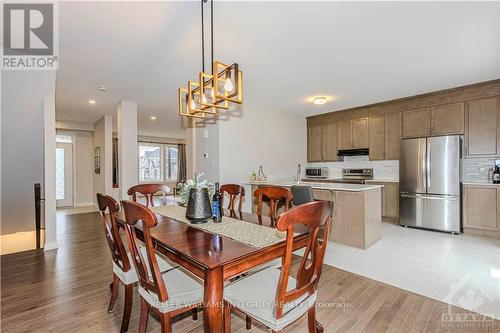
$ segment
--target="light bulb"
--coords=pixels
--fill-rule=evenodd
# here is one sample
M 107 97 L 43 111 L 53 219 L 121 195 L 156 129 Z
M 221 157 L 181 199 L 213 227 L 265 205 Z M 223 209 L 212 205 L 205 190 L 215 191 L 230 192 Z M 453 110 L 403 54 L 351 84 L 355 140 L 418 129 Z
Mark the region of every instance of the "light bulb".
M 232 82 L 231 78 L 228 77 L 226 80 L 225 85 L 224 83 L 224 88 L 226 92 L 231 92 L 234 88 L 233 82 Z
M 202 94 L 202 99 L 201 97 L 202 104 L 207 104 L 207 100 L 205 94 Z
M 210 95 L 213 101 L 214 99 L 215 101 L 215 88 L 211 88 L 210 91 Z
M 194 110 L 196 106 L 195 101 L 194 103 L 194 99 L 191 99 L 190 105 L 189 106 L 190 110 Z

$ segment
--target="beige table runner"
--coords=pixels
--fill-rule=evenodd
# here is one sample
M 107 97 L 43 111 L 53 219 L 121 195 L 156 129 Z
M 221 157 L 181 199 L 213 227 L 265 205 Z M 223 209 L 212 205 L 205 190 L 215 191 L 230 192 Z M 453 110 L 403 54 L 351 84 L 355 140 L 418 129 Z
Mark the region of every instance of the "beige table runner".
M 214 234 L 218 234 L 255 247 L 265 247 L 283 241 L 286 237 L 286 232 L 277 231 L 277 229 L 239 220 L 224 216 L 221 223 L 214 223 L 210 218 L 207 223 L 199 224 L 191 224 L 189 220 L 185 217 L 186 211 L 185 207 L 174 205 L 151 207 L 151 210 L 157 214 L 185 223 L 194 228 L 200 229 Z

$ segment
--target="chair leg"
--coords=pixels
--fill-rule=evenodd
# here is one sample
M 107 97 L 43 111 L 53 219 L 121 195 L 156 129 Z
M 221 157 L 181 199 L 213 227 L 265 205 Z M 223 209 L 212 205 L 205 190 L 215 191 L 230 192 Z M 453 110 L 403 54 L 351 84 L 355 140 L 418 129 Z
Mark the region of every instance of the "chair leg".
M 316 319 L 316 315 L 315 306 L 314 306 L 310 308 L 308 312 L 308 323 L 309 333 L 322 333 L 324 330 L 322 326 Z
M 140 299 L 141 303 L 140 304 L 140 312 L 139 327 L 138 332 L 140 333 L 144 333 L 146 332 L 148 317 L 148 306 L 145 300 L 144 300 L 141 295 Z
M 231 309 L 229 304 L 228 303 L 224 303 L 224 333 L 230 333 L 231 331 Z
M 170 314 L 168 313 L 162 313 L 161 316 L 161 332 L 164 333 L 171 333 L 171 325 Z
M 246 329 L 249 330 L 251 329 L 252 325 L 252 318 L 248 316 L 246 316 Z
M 124 309 L 122 321 L 121 328 L 120 332 L 123 333 L 127 331 L 128 329 L 131 314 L 133 298 L 133 286 L 134 285 L 130 284 L 129 285 L 125 285 L 125 292 Z
M 114 308 L 115 303 L 118 295 L 119 285 L 120 285 L 120 281 L 117 275 L 115 274 L 113 274 L 113 281 L 110 286 L 111 288 L 111 297 L 110 302 L 108 308 L 108 312 L 112 312 Z
M 193 321 L 197 321 L 198 319 L 198 308 L 194 308 L 191 310 L 192 314 L 192 319 Z

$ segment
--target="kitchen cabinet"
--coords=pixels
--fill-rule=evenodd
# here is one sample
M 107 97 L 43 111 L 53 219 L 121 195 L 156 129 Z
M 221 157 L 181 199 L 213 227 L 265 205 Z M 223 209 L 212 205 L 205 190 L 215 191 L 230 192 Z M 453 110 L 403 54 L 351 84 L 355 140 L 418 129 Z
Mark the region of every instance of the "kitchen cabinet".
M 385 160 L 385 118 L 382 114 L 382 116 L 370 117 L 369 120 L 369 156 L 370 160 Z
M 339 137 L 339 149 L 349 149 L 353 147 L 352 134 L 352 123 L 351 119 L 346 121 L 342 121 L 338 123 Z
M 323 145 L 324 149 L 323 154 L 323 161 L 337 161 L 338 157 L 337 155 L 338 151 L 338 136 L 339 138 L 338 123 L 332 123 L 324 125 L 323 132 Z
M 390 113 L 385 115 L 385 160 L 399 160 L 400 154 L 400 146 L 402 135 L 402 112 L 396 112 L 394 113 Z
M 402 112 L 402 134 L 403 138 L 425 137 L 430 135 L 431 120 L 430 113 L 430 108 L 424 108 L 420 109 Z
M 353 148 L 369 148 L 369 135 L 368 118 L 362 118 L 360 119 L 356 119 L 352 120 L 352 136 Z
M 385 220 L 397 221 L 399 218 L 399 182 L 388 182 L 372 180 L 367 180 L 366 183 L 371 184 L 383 185 L 382 192 L 381 204 L 382 216 Z
M 463 217 L 464 227 L 467 228 L 495 231 L 500 231 L 500 185 L 464 185 L 463 206 Z
M 491 157 L 500 156 L 500 97 L 494 97 L 467 101 L 465 104 L 465 153 L 466 157 Z
M 308 155 L 308 162 L 313 162 L 322 161 L 323 157 L 323 125 L 315 125 L 317 126 L 308 127 L 307 145 Z
M 431 135 L 439 135 L 464 134 L 464 105 L 463 101 L 458 103 L 454 103 L 435 106 L 431 107 Z

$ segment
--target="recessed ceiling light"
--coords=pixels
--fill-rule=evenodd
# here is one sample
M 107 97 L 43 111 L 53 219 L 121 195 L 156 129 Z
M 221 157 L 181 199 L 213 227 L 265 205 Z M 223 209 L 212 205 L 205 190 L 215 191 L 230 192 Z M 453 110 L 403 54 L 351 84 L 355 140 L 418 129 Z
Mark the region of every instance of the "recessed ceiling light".
M 150 119 L 152 120 L 156 120 L 156 116 L 151 116 Z
M 106 92 L 108 91 L 108 87 L 102 86 L 98 86 L 98 87 L 97 89 L 101 92 Z
M 327 98 L 323 96 L 321 96 L 313 98 L 313 103 L 316 105 L 322 105 L 326 103 L 327 102 Z
M 89 98 L 88 103 L 93 105 L 96 104 L 96 101 L 92 99 L 90 99 Z

